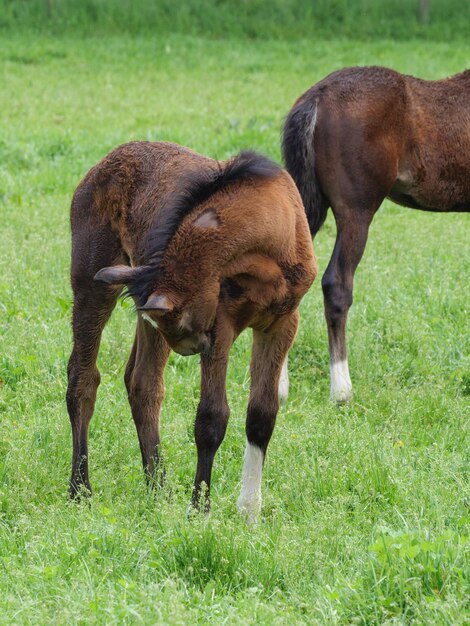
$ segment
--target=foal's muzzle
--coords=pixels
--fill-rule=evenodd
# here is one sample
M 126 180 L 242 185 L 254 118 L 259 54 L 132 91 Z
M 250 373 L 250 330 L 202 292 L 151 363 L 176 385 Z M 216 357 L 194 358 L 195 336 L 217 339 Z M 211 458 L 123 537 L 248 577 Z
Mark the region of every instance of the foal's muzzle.
M 200 353 L 206 353 L 210 348 L 210 336 L 206 333 L 198 333 L 183 338 L 171 344 L 173 350 L 183 356 L 188 356 Z

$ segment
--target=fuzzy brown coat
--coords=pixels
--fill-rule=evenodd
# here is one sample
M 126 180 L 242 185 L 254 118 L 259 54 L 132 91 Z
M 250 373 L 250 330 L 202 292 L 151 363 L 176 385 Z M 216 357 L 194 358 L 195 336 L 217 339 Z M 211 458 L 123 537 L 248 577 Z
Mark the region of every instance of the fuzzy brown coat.
M 229 412 L 224 388 L 229 350 L 237 335 L 248 327 L 253 328 L 252 386 L 247 419 L 247 439 L 265 453 L 278 409 L 277 387 L 282 366 L 297 329 L 299 302 L 316 276 L 316 265 L 303 206 L 297 188 L 288 174 L 260 155 L 246 154 L 221 163 L 171 143 L 135 142 L 118 147 L 90 170 L 75 192 L 71 214 L 72 236 L 72 259 L 71 276 L 74 295 L 73 325 L 74 345 L 69 364 L 68 408 L 72 425 L 74 449 L 72 468 L 71 495 L 89 489 L 87 435 L 99 381 L 96 360 L 102 330 L 124 286 L 134 298 L 138 311 L 136 338 L 124 376 L 140 442 L 144 466 L 149 477 L 154 477 L 158 457 L 160 408 L 163 398 L 163 371 L 171 347 L 184 355 L 201 353 L 201 395 L 195 429 L 199 460 L 192 501 L 197 505 L 203 483 L 209 487 L 213 457 L 223 438 Z
M 296 182 L 304 202 L 312 236 L 318 232 L 331 206 L 337 226 L 337 238 L 330 262 L 322 279 L 329 338 L 332 379 L 331 395 L 339 401 L 350 399 L 352 390 L 347 364 L 346 337 L 346 318 L 352 299 L 354 274 L 366 245 L 369 227 L 374 215 L 386 197 L 403 206 L 430 211 L 470 211 L 470 69 L 444 80 L 428 81 L 405 75 L 384 67 L 351 67 L 337 71 L 320 81 L 298 98 L 286 119 L 283 138 L 283 149 L 286 166 Z

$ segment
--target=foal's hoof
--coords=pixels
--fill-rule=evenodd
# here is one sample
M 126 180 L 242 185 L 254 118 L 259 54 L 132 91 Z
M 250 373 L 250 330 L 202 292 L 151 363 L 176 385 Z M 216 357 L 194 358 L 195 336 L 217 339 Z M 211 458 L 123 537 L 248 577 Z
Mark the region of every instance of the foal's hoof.
M 187 521 L 195 520 L 202 517 L 208 518 L 210 514 L 210 504 L 206 504 L 203 506 L 199 506 L 192 503 L 188 507 L 186 514 Z
M 352 388 L 344 388 L 346 389 L 337 390 L 331 393 L 330 396 L 331 401 L 339 405 L 345 404 L 353 399 L 353 393 Z
M 82 500 L 86 501 L 92 496 L 92 492 L 90 484 L 86 485 L 83 483 L 78 483 L 72 480 L 69 487 L 69 497 L 72 501 L 79 502 Z
M 287 386 L 279 386 L 278 394 L 279 404 L 282 405 L 286 404 L 288 399 L 288 393 L 289 387 L 287 382 Z
M 155 492 L 158 490 L 162 490 L 166 485 L 166 469 L 161 466 L 158 470 L 151 472 L 145 471 L 145 475 L 146 483 L 148 488 L 151 492 Z
M 191 502 L 187 512 L 187 518 L 189 519 L 193 518 L 193 519 L 201 514 L 205 514 L 207 516 L 210 512 L 211 503 L 208 489 L 204 482 L 198 487 L 193 490 Z
M 244 517 L 248 524 L 253 525 L 257 523 L 261 509 L 262 503 L 261 494 L 253 494 L 249 497 L 242 495 L 238 498 L 237 503 L 237 508 L 240 514 Z
M 351 400 L 353 395 L 351 379 L 350 378 L 347 360 L 338 361 L 330 363 L 330 374 L 331 378 L 330 393 L 331 400 L 339 404 L 347 402 Z

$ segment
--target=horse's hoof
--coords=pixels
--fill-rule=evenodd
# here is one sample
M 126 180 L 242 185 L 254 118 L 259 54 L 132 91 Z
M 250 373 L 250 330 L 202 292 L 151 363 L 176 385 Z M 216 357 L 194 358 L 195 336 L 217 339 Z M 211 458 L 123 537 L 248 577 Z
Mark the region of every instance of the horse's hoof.
M 197 519 L 201 517 L 208 518 L 210 514 L 210 505 L 206 505 L 203 507 L 196 506 L 193 502 L 188 507 L 186 514 L 186 518 L 189 522 Z
M 353 397 L 353 393 L 352 388 L 346 388 L 341 390 L 337 390 L 333 393 L 331 393 L 330 397 L 331 401 L 337 404 L 337 405 L 341 405 L 347 403 L 351 401 Z
M 237 508 L 240 514 L 244 517 L 248 524 L 253 525 L 257 523 L 261 509 L 262 502 L 261 498 L 261 494 L 253 494 L 253 496 L 248 498 L 245 496 L 240 495 L 237 501 Z
M 69 490 L 69 497 L 71 501 L 78 502 L 83 501 L 81 500 L 87 501 L 92 495 L 91 485 L 86 485 L 83 483 L 77 483 L 71 480 Z

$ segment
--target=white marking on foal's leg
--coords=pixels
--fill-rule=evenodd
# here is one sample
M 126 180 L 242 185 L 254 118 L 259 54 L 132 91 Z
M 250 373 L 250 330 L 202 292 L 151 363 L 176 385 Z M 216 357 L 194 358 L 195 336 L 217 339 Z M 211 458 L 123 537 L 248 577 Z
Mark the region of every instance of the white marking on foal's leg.
M 348 363 L 347 359 L 333 363 L 330 362 L 330 370 L 331 380 L 330 395 L 331 399 L 337 402 L 346 402 L 352 398 L 352 385 L 349 373 Z
M 286 355 L 281 371 L 278 389 L 278 395 L 280 403 L 286 402 L 288 398 L 289 387 L 288 364 L 288 358 Z
M 245 452 L 241 492 L 237 502 L 238 510 L 243 514 L 245 514 L 249 523 L 255 523 L 260 512 L 262 500 L 261 495 L 261 482 L 264 454 L 258 446 L 251 444 L 247 441 Z

